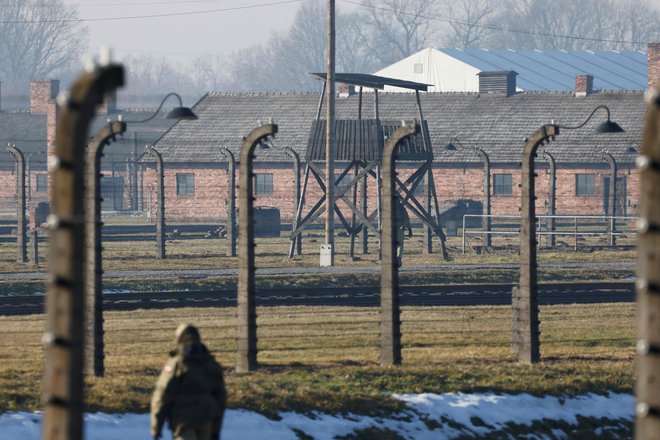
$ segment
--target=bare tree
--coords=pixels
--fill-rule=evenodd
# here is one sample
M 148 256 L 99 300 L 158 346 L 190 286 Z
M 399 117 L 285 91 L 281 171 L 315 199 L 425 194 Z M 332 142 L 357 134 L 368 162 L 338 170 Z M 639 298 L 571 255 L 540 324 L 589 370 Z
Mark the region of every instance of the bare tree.
M 507 47 L 517 49 L 569 50 L 606 49 L 635 50 L 644 48 L 647 42 L 659 36 L 660 14 L 647 0 L 582 0 L 578 2 L 573 0 L 507 0 L 504 7 L 507 13 L 502 15 L 501 25 L 511 31 L 494 34 L 490 46 Z
M 472 47 L 483 46 L 487 41 L 494 30 L 487 25 L 492 24 L 500 11 L 500 3 L 489 0 L 445 0 L 443 4 L 450 18 L 448 21 L 449 27 L 449 31 L 445 33 L 445 39 L 443 43 L 447 45 L 464 49 Z
M 360 13 L 363 24 L 362 37 L 369 50 L 378 58 L 382 67 L 414 53 L 426 47 L 438 29 L 438 22 L 431 18 L 437 14 L 437 2 L 432 0 L 366 0 Z
M 11 2 L 4 5 L 0 11 L 0 70 L 15 88 L 24 88 L 29 80 L 64 74 L 73 66 L 77 66 L 81 54 L 85 48 L 85 41 L 87 29 L 81 22 L 77 21 L 77 10 L 72 6 L 65 5 L 62 0 L 35 0 L 28 2 Z
M 320 84 L 309 73 L 325 71 L 327 44 L 327 25 L 326 10 L 323 3 L 315 0 L 306 0 L 302 4 L 289 31 L 285 33 L 273 33 L 266 43 L 235 52 L 229 60 L 229 78 L 225 84 L 230 90 L 247 91 L 313 91 L 320 90 Z M 360 17 L 337 10 L 337 58 L 336 63 L 338 71 L 369 72 L 374 70 L 377 64 L 375 58 L 364 44 L 360 32 Z

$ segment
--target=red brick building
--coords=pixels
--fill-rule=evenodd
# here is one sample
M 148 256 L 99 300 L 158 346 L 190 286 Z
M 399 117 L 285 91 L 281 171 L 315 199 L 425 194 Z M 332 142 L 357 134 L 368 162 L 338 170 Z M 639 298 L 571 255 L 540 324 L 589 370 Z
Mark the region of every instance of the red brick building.
M 609 92 L 578 89 L 578 93 L 571 93 L 463 94 L 428 93 L 421 96 L 434 154 L 433 169 L 440 206 L 461 200 L 483 201 L 483 174 L 481 161 L 473 152 L 461 150 L 449 151 L 445 147 L 452 137 L 458 137 L 463 145 L 480 147 L 490 156 L 492 213 L 497 214 L 517 214 L 520 200 L 519 188 L 521 155 L 524 139 L 545 123 L 553 121 L 565 125 L 575 125 L 583 122 L 598 105 L 607 105 L 611 111 L 611 117 L 625 129 L 626 133 L 599 135 L 592 133 L 593 128 L 607 117 L 605 111 L 599 111 L 585 127 L 579 130 L 565 130 L 546 148 L 556 159 L 557 169 L 556 209 L 558 214 L 604 214 L 607 206 L 607 182 L 609 178 L 609 165 L 601 157 L 602 150 L 611 153 L 618 163 L 618 214 L 632 214 L 638 204 L 638 175 L 634 165 L 645 109 L 642 92 Z M 244 136 L 261 122 L 271 118 L 280 126 L 271 148 L 257 151 L 255 162 L 256 184 L 256 206 L 277 207 L 284 222 L 294 217 L 292 162 L 283 147 L 292 147 L 304 161 L 311 125 L 317 113 L 319 94 L 231 94 L 209 93 L 193 108 L 200 120 L 179 122 L 155 144 L 165 162 L 166 213 L 170 222 L 225 222 L 227 191 L 227 162 L 219 148 L 227 145 L 237 157 Z M 381 120 L 411 120 L 417 117 L 415 98 L 407 94 L 390 93 L 379 95 Z M 544 213 L 547 205 L 548 165 L 539 157 L 537 189 L 539 213 Z M 358 95 L 336 98 L 337 119 L 357 119 Z M 308 199 L 314 201 L 321 195 L 319 186 L 311 181 L 308 191 Z M 148 165 L 145 181 L 155 188 L 153 167 Z M 369 189 L 369 206 L 375 208 L 376 188 L 372 183 Z M 363 111 L 363 119 L 374 118 L 373 110 L 370 106 Z M 155 209 L 155 193 L 151 193 L 151 210 Z M 588 80 L 577 78 L 578 85 L 588 84 Z
M 24 153 L 26 161 L 26 191 L 29 207 L 48 200 L 48 190 L 47 153 L 54 143 L 58 109 L 55 100 L 60 90 L 59 81 L 55 80 L 32 81 L 29 92 L 30 99 L 29 109 L 0 111 L 0 145 L 12 144 Z M 112 144 L 104 149 L 102 190 L 105 201 L 103 208 L 113 210 L 126 210 L 137 203 L 130 200 L 131 187 L 136 195 L 141 182 L 140 175 L 134 165 L 138 155 L 142 153 L 145 144 L 150 144 L 172 125 L 173 121 L 157 118 L 146 124 L 129 124 L 127 133 Z M 15 208 L 16 185 L 15 162 L 12 156 L 4 153 L 4 160 L 0 160 L 0 209 L 10 210 Z M 99 130 L 109 116 L 115 118 L 118 113 L 114 100 L 109 100 L 98 112 L 90 131 L 90 135 Z M 122 110 L 125 119 L 140 120 L 152 114 L 154 110 Z M 0 95 L 0 109 L 2 104 L 2 99 Z

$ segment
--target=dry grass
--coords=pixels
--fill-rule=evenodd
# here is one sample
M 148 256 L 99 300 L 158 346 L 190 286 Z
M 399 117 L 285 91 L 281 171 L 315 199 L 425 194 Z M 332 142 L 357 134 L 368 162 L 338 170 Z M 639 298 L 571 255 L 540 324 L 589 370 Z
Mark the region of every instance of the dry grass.
M 226 239 L 178 239 L 166 241 L 167 259 L 161 260 L 154 258 L 156 246 L 154 240 L 127 242 L 104 242 L 104 270 L 158 270 L 195 268 L 204 269 L 237 268 L 237 259 L 226 257 Z M 303 256 L 288 259 L 289 241 L 284 234 L 281 238 L 260 238 L 256 240 L 256 259 L 257 267 L 318 267 L 319 261 L 318 251 L 323 239 L 321 232 L 312 232 L 303 239 Z M 594 250 L 588 245 L 575 252 L 568 247 L 551 251 L 540 249 L 539 262 L 608 262 L 635 261 L 636 253 L 632 250 L 614 249 Z M 460 237 L 450 237 L 447 244 L 452 264 L 485 264 L 504 263 L 515 264 L 519 261 L 514 240 L 506 240 L 507 249 L 503 248 L 491 254 L 477 255 L 470 251 L 462 255 Z M 372 237 L 370 244 L 370 254 L 361 255 L 361 243 L 356 244 L 356 259 L 348 258 L 349 240 L 346 236 L 338 236 L 336 240 L 336 263 L 337 267 L 356 266 L 371 266 L 379 264 L 376 240 Z M 421 230 L 417 230 L 412 238 L 406 241 L 404 265 L 445 265 L 439 253 L 424 254 Z M 30 264 L 15 264 L 16 243 L 0 243 L 0 272 L 24 272 L 35 270 Z M 48 253 L 48 245 L 44 242 L 40 247 L 40 254 L 44 261 Z M 439 252 L 439 242 L 435 239 L 434 249 Z M 38 266 L 42 271 L 45 267 L 45 261 Z
M 320 410 L 332 412 L 353 411 L 372 414 L 397 409 L 399 404 L 383 392 L 405 392 L 492 391 L 567 394 L 587 392 L 631 391 L 633 382 L 634 304 L 602 304 L 543 307 L 541 311 L 542 363 L 532 366 L 518 365 L 510 348 L 510 307 L 409 307 L 403 309 L 403 366 L 394 368 L 378 367 L 378 310 L 373 308 L 326 307 L 288 307 L 262 308 L 258 310 L 260 371 L 250 375 L 233 374 L 236 318 L 234 309 L 182 309 L 106 313 L 106 377 L 89 379 L 87 388 L 89 409 L 114 412 L 147 411 L 149 396 L 156 377 L 172 344 L 173 330 L 180 322 L 189 321 L 199 325 L 206 342 L 226 368 L 230 407 L 251 408 L 270 415 L 282 410 Z M 44 358 L 40 341 L 44 325 L 44 316 L 0 317 L 0 410 L 37 409 Z

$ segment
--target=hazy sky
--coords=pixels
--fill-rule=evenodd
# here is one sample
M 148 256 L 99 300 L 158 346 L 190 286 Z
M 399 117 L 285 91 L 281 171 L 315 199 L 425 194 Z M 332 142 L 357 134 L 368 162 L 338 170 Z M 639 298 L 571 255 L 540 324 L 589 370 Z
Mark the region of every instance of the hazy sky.
M 113 48 L 118 57 L 128 53 L 139 55 L 166 56 L 174 61 L 183 62 L 189 61 L 201 54 L 225 55 L 236 49 L 243 48 L 266 41 L 273 31 L 287 31 L 302 0 L 63 0 L 78 7 L 80 18 L 85 19 L 89 30 L 89 50 L 94 54 L 102 44 Z M 106 21 L 97 19 L 186 13 L 201 12 L 188 15 L 164 16 L 160 17 L 110 20 Z M 341 0 L 336 0 L 336 8 L 345 10 L 358 8 Z M 660 0 L 649 0 L 652 5 L 660 8 Z M 316 0 L 325 4 L 327 0 Z
M 273 31 L 287 31 L 300 4 L 300 0 L 163 0 L 64 0 L 66 4 L 77 5 L 81 19 L 91 19 L 85 23 L 89 29 L 89 50 L 95 53 L 101 45 L 110 45 L 118 56 L 128 53 L 170 57 L 177 61 L 183 62 L 201 54 L 227 54 L 234 50 L 266 41 Z M 226 9 L 222 11 L 176 16 L 104 21 L 93 21 L 99 18 L 185 13 Z M 337 8 L 348 9 L 348 4 L 340 5 L 341 1 L 337 1 Z M 246 8 L 251 5 L 263 5 L 253 8 Z M 230 8 L 245 8 L 234 10 Z

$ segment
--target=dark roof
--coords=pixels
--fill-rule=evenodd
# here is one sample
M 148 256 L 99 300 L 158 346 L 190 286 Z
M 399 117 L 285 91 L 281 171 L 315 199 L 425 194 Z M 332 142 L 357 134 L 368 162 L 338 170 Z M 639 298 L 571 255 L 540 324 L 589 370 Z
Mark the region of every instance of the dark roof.
M 14 160 L 9 154 L 1 155 L 7 144 L 14 144 L 27 156 L 33 154 L 31 161 L 35 169 L 45 169 L 45 155 L 39 152 L 46 152 L 46 115 L 33 115 L 28 111 L 2 111 L 0 115 L 0 167 L 13 166 Z M 116 142 L 105 147 L 102 162 L 104 168 L 109 167 L 112 162 L 121 163 L 125 162 L 126 158 L 130 158 L 133 147 L 134 138 L 137 134 L 138 155 L 144 148 L 145 144 L 153 144 L 169 127 L 173 126 L 174 121 L 158 117 L 148 123 L 142 124 L 129 124 L 127 133 Z M 116 121 L 117 114 L 97 116 L 92 122 L 90 129 L 90 136 L 97 132 L 107 121 L 109 117 Z M 153 113 L 153 110 L 130 110 L 119 112 L 127 119 L 139 120 L 145 118 Z
M 384 139 L 402 125 L 400 121 L 378 121 L 374 119 L 369 119 L 360 121 L 353 119 L 349 120 L 337 120 L 335 125 L 336 129 L 336 146 L 334 150 L 334 160 L 342 162 L 350 162 L 355 160 L 366 161 L 380 160 L 384 146 Z M 326 155 L 326 120 L 319 120 L 312 123 L 308 145 L 305 155 L 305 161 L 324 162 Z M 423 143 L 421 132 L 405 139 L 399 146 L 397 155 L 400 160 L 419 161 L 427 160 L 432 158 L 432 150 Z M 428 130 L 426 122 L 424 127 Z
M 373 89 L 378 89 L 383 90 L 385 86 L 393 86 L 412 90 L 427 91 L 429 85 L 421 83 L 379 76 L 370 74 L 356 73 L 335 73 L 335 82 L 352 85 L 361 86 Z M 311 73 L 319 79 L 326 80 L 326 73 Z
M 464 145 L 476 145 L 490 154 L 493 163 L 519 163 L 525 136 L 529 136 L 542 125 L 553 121 L 567 125 L 581 123 L 597 105 L 604 104 L 611 108 L 612 118 L 627 131 L 621 134 L 599 135 L 592 133 L 593 127 L 604 120 L 604 112 L 597 113 L 587 126 L 579 130 L 564 130 L 548 148 L 559 162 L 584 163 L 602 163 L 599 152 L 607 149 L 619 162 L 633 164 L 635 154 L 624 152 L 631 144 L 640 142 L 643 119 L 647 109 L 641 93 L 619 93 L 598 93 L 580 98 L 564 93 L 519 93 L 509 97 L 495 95 L 426 93 L 421 95 L 422 106 L 428 125 L 435 162 L 479 162 L 478 158 L 468 151 L 447 151 L 443 148 L 452 137 L 457 136 Z M 284 153 L 284 146 L 290 146 L 305 158 L 310 130 L 316 116 L 319 96 L 315 93 L 283 94 L 232 94 L 208 93 L 193 109 L 200 118 L 195 121 L 180 121 L 155 144 L 166 162 L 181 163 L 226 162 L 218 147 L 227 145 L 237 155 L 244 136 L 257 126 L 259 120 L 266 122 L 270 117 L 280 128 L 273 142 L 276 147 L 257 151 L 257 161 L 290 163 L 291 159 Z M 380 93 L 380 118 L 394 121 L 417 119 L 418 115 L 415 97 L 404 93 Z M 358 96 L 350 96 L 336 100 L 336 119 L 357 119 Z M 374 119 L 373 105 L 368 94 L 364 98 L 363 119 Z

